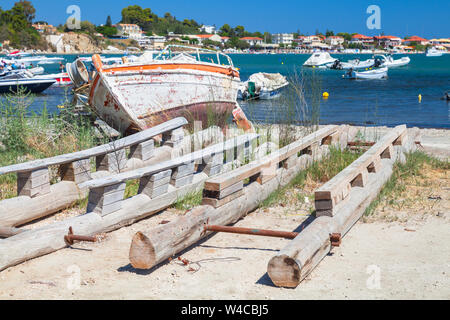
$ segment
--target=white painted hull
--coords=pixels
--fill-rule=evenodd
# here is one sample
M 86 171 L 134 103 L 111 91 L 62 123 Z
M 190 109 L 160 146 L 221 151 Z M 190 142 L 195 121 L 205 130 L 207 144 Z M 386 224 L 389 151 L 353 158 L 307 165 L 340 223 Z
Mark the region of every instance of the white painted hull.
M 176 115 L 183 115 L 189 118 L 186 113 L 190 113 L 196 118 L 197 113 L 205 113 L 208 107 L 213 108 L 214 112 L 231 112 L 236 104 L 237 93 L 240 82 L 239 75 L 234 69 L 234 77 L 227 74 L 229 67 L 210 63 L 190 63 L 183 62 L 179 64 L 172 62 L 160 61 L 156 63 L 139 66 L 133 65 L 134 70 L 130 71 L 128 65 L 116 66 L 109 68 L 115 72 L 102 72 L 98 74 L 91 89 L 89 102 L 96 110 L 102 119 L 117 130 L 123 132 L 129 132 L 143 130 L 162 122 Z M 212 69 L 220 72 L 208 71 L 204 69 Z
M 361 72 L 357 72 L 353 71 L 350 76 L 349 74 L 344 75 L 344 78 L 351 79 L 361 79 L 365 80 L 376 79 L 383 79 L 387 78 L 388 72 L 388 68 L 383 68 L 379 69 L 376 69 L 368 71 Z

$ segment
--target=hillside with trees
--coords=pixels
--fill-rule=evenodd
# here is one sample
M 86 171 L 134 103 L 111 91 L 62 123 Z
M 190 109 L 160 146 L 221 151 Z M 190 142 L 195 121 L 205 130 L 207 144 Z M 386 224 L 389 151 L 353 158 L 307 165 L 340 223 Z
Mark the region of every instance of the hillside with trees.
M 0 42 L 4 43 L 9 41 L 10 46 L 17 48 L 24 48 L 47 49 L 47 42 L 41 38 L 40 34 L 31 26 L 35 15 L 36 10 L 30 1 L 24 0 L 17 1 L 10 10 L 3 11 L 0 6 Z

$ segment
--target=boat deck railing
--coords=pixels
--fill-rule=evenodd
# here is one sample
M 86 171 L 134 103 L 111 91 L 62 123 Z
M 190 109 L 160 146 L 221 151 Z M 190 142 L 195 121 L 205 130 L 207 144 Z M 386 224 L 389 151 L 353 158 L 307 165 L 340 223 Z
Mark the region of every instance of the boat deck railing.
M 202 60 L 201 54 L 212 54 L 216 56 L 217 61 L 212 63 L 222 64 L 220 57 L 224 57 L 229 66 L 234 67 L 232 59 L 226 54 L 218 51 L 207 49 L 195 47 L 180 45 L 175 45 L 171 44 L 173 45 L 168 45 L 162 50 L 160 52 L 155 58 L 155 60 L 166 60 L 172 58 L 175 52 L 174 51 L 173 48 L 188 49 L 190 54 L 195 53 L 198 61 L 211 62 L 206 60 L 207 59 Z M 178 53 L 181 51 L 175 51 Z

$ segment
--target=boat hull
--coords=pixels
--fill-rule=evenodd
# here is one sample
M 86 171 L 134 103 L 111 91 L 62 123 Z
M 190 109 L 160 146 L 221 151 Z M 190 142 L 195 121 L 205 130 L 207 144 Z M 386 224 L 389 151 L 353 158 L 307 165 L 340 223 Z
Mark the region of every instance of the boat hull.
M 0 94 L 11 93 L 17 93 L 19 90 L 19 88 L 24 88 L 25 92 L 34 93 L 41 93 L 54 84 L 55 80 L 33 81 L 24 80 L 26 81 L 17 81 L 11 80 L 13 81 L 5 81 L 2 83 L 0 83 Z
M 240 80 L 237 72 L 224 67 L 208 64 L 185 64 L 163 63 L 130 67 L 125 65 L 107 69 L 97 74 L 91 87 L 89 102 L 103 120 L 120 132 L 131 132 L 144 130 L 176 116 L 184 116 L 190 121 L 197 120 L 206 121 L 208 110 L 212 111 L 217 116 L 224 114 L 230 114 L 236 104 L 237 93 Z

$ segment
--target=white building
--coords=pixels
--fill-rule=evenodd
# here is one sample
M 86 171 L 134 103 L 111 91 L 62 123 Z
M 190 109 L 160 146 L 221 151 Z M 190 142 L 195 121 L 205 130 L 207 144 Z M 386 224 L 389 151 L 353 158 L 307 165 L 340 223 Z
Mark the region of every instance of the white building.
M 263 43 L 263 39 L 258 37 L 242 37 L 244 38 L 240 38 L 240 40 L 247 42 L 250 46 L 262 45 Z
M 343 37 L 337 36 L 330 36 L 326 38 L 326 43 L 334 47 L 340 46 L 344 43 L 345 39 Z
M 163 36 L 152 35 L 154 36 L 143 36 L 137 40 L 140 46 L 149 49 L 163 49 L 165 45 L 167 39 Z
M 143 32 L 141 28 L 138 25 L 134 24 L 117 24 L 116 27 L 118 31 L 118 35 L 121 36 L 128 37 L 135 40 L 139 39 L 143 36 Z
M 294 35 L 291 33 L 278 33 L 276 34 L 272 34 L 272 43 L 277 44 L 284 44 L 291 45 L 294 39 Z
M 200 31 L 202 31 L 209 34 L 216 34 L 216 28 L 215 26 L 203 25 L 202 25 L 200 29 Z

